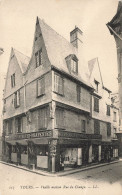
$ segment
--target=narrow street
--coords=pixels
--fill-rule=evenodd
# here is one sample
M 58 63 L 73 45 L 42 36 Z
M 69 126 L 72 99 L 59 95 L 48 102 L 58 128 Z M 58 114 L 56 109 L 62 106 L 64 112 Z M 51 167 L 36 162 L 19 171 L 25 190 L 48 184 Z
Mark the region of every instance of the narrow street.
M 38 175 L 30 172 L 0 163 L 1 180 L 0 185 L 0 195 L 14 195 L 14 194 L 18 195 L 22 194 L 23 195 L 46 194 L 46 195 L 51 193 L 56 194 L 65 194 L 69 193 L 72 194 L 76 193 L 85 195 L 86 194 L 90 194 L 99 195 L 104 193 L 104 194 L 108 195 L 108 188 L 111 195 L 120 195 L 122 191 L 122 161 L 119 162 L 114 164 L 113 164 L 93 169 L 76 173 L 62 177 L 55 177 Z
M 75 173 L 68 176 L 65 177 L 68 177 L 73 178 L 79 180 L 86 181 L 86 180 L 88 181 L 103 182 L 103 181 L 111 184 L 119 182 L 122 186 L 122 161 L 118 161 L 120 162 L 112 164 L 105 166 L 99 167 L 94 169 L 90 169 L 86 171 Z

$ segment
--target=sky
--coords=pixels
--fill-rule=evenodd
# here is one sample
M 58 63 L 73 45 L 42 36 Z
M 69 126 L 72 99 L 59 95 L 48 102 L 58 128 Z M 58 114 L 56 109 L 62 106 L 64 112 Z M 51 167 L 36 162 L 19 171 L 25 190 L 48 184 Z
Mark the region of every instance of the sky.
M 9 60 L 11 48 L 12 47 L 16 49 L 26 55 L 30 57 L 31 55 L 34 36 L 35 26 L 37 16 L 42 19 L 57 32 L 68 40 L 70 32 L 74 29 L 75 25 L 79 27 L 83 32 L 83 43 L 84 57 L 86 62 L 94 58 L 98 57 L 99 63 L 101 68 L 101 72 L 103 77 L 103 81 L 104 85 L 113 91 L 117 91 L 117 65 L 116 46 L 114 38 L 110 33 L 106 25 L 106 23 L 110 21 L 116 13 L 118 4 L 118 0 L 0 0 L 0 47 L 4 48 L 4 53 L 0 57 L 0 103 L 2 98 L 2 92 L 4 84 L 4 79 L 7 71 Z

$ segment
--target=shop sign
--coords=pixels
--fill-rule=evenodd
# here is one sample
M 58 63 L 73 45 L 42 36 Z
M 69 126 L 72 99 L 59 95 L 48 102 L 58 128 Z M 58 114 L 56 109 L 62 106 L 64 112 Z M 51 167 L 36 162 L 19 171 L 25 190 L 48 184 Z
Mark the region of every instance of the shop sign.
M 25 139 L 36 138 L 47 137 L 51 137 L 52 135 L 52 131 L 42 131 L 40 132 L 34 132 L 30 133 L 18 134 L 7 136 L 5 136 L 6 141 L 13 140 L 18 140 Z

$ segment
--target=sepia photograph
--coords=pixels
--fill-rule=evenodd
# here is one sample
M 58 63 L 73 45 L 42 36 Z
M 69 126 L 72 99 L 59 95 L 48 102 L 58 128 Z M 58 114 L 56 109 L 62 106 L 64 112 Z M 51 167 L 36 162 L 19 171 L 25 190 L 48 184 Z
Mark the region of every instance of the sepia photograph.
M 0 182 L 0 195 L 39 195 L 44 194 L 63 195 L 67 194 L 76 195 L 122 195 L 122 0 L 32 0 L 0 0 Z

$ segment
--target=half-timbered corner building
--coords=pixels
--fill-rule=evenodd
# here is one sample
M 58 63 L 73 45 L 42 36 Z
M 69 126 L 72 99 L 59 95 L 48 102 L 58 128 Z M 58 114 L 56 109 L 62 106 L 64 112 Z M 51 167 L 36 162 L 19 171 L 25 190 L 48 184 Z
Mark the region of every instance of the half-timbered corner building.
M 103 96 L 103 92 L 107 92 L 109 97 L 110 91 L 103 86 L 100 71 L 95 78 L 95 61 L 90 61 L 87 68 L 83 65 L 82 56 L 82 39 L 83 33 L 77 26 L 70 34 L 70 42 L 61 36 L 56 32 L 42 20 L 37 18 L 34 38 L 33 49 L 31 58 L 26 56 L 12 48 L 9 63 L 4 92 L 3 125 L 3 160 L 9 162 L 27 166 L 30 168 L 34 167 L 38 169 L 42 169 L 54 172 L 62 170 L 66 167 L 75 167 L 85 165 L 94 162 L 102 162 L 100 161 L 108 158 L 104 155 L 109 153 L 109 149 L 113 149 L 111 135 L 111 125 L 109 113 L 106 118 L 106 105 Z M 109 109 L 110 107 L 110 97 L 109 99 Z

